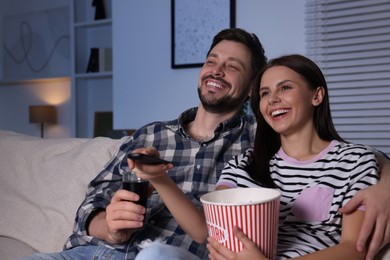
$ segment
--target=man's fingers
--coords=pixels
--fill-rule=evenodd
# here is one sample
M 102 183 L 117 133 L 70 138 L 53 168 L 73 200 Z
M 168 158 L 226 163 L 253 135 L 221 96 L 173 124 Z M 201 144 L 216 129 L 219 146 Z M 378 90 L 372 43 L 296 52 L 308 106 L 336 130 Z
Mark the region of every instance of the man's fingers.
M 340 210 L 340 212 L 345 214 L 346 213 L 351 213 L 355 210 L 361 205 L 363 204 L 363 200 L 361 196 L 359 191 L 351 200 L 347 202 L 347 204 L 343 206 Z
M 121 230 L 128 229 L 132 229 L 139 228 L 143 226 L 143 222 L 134 220 L 135 221 L 123 220 L 117 220 L 109 222 L 109 228 L 111 232 L 117 232 Z
M 384 238 L 385 232 L 383 228 L 383 227 L 386 223 L 386 221 L 382 219 L 378 218 L 375 229 L 368 247 L 367 256 L 368 259 L 372 259 L 377 253 L 384 244 Z
M 384 241 L 383 246 L 386 244 L 389 244 L 390 242 L 390 225 L 388 225 L 387 224 L 385 233 L 384 237 Z
M 132 201 L 134 202 L 139 200 L 139 195 L 133 192 L 125 190 L 118 190 L 114 195 L 111 200 L 111 203 L 115 202 L 126 201 Z
M 357 242 L 357 249 L 359 252 L 363 252 L 366 247 L 366 244 L 371 234 L 372 234 L 376 219 L 376 216 L 372 214 L 370 214 L 370 211 L 366 211 L 362 225 L 361 229 L 360 230 Z

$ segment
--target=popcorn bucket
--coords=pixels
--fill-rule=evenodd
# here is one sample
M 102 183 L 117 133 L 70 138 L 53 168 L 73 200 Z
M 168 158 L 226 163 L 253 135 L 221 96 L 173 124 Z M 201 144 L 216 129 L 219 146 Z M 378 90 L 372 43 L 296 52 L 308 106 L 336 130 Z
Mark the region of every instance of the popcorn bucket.
M 274 259 L 276 254 L 279 214 L 279 206 L 281 193 L 275 189 L 263 188 L 234 188 L 211 192 L 204 195 L 200 198 L 203 205 L 209 236 L 213 238 L 234 252 L 240 252 L 243 248 L 243 244 L 233 235 L 233 228 L 237 226 L 259 247 L 264 255 L 270 259 Z

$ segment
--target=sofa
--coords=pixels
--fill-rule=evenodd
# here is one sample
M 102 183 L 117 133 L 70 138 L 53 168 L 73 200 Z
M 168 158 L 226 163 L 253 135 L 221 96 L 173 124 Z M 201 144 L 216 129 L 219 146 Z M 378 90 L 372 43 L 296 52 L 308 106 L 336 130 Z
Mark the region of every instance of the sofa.
M 71 233 L 77 209 L 84 198 L 88 184 L 100 171 L 119 147 L 120 142 L 125 140 L 103 137 L 98 137 L 90 139 L 73 138 L 51 139 L 44 139 L 13 132 L 0 130 L 0 260 L 6 260 L 29 255 L 35 252 L 54 252 L 61 251 L 66 240 Z
M 86 193 L 88 184 L 116 152 L 121 142 L 125 141 L 126 137 L 119 139 L 113 139 L 105 137 L 97 137 L 89 139 L 73 138 L 51 139 L 43 139 L 9 131 L 0 131 L 0 260 L 7 260 L 29 255 L 36 252 L 57 252 L 62 250 L 64 243 L 70 234 L 72 229 L 76 212 Z M 390 260 L 390 250 L 384 251 L 375 260 Z

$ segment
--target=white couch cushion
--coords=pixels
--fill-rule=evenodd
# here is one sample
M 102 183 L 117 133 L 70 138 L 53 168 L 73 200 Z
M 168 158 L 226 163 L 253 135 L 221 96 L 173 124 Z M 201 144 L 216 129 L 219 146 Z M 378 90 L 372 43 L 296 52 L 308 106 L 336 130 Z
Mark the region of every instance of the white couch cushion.
M 77 208 L 84 198 L 88 183 L 96 176 L 118 148 L 121 141 L 102 137 L 91 139 L 66 138 L 60 139 L 43 139 L 20 134 L 8 131 L 0 131 L 0 236 L 5 236 L 17 239 L 29 245 L 40 252 L 54 252 L 61 251 L 65 241 L 71 233 Z

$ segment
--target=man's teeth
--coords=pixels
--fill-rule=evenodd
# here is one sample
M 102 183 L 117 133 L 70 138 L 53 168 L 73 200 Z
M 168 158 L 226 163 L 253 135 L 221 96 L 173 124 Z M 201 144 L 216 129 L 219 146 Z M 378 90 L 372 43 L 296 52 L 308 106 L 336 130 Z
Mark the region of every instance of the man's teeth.
M 218 88 L 219 89 L 223 89 L 223 88 L 220 84 L 213 82 L 207 82 L 207 86 L 212 87 Z
M 276 110 L 271 113 L 272 116 L 274 117 L 279 115 L 282 114 L 289 112 L 289 110 L 285 109 L 279 109 L 281 110 Z

